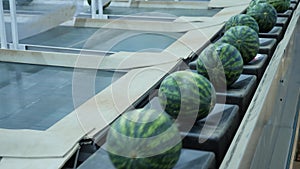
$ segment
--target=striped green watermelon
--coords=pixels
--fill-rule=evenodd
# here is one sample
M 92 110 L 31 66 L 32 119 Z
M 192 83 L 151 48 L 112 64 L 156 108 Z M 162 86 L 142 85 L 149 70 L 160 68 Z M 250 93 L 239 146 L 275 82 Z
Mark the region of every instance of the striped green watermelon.
M 230 28 L 236 26 L 248 26 L 254 30 L 258 33 L 259 33 L 259 27 L 255 19 L 252 17 L 246 14 L 240 14 L 233 16 L 226 22 L 225 27 L 225 31 L 226 31 Z
M 200 119 L 206 117 L 210 113 L 214 106 L 216 101 L 216 97 L 215 90 L 211 83 L 203 76 L 189 71 L 178 71 L 167 76 L 162 82 L 160 86 L 158 94 L 160 103 L 164 110 L 174 118 L 180 119 L 184 121 L 187 120 L 191 120 Z
M 151 109 L 139 109 L 131 111 L 125 113 L 116 120 L 111 126 L 106 139 L 106 146 L 105 148 L 113 165 L 118 169 L 171 169 L 178 161 L 182 149 L 181 137 L 177 127 L 174 123 L 172 118 L 168 114 Z
M 108 7 L 110 5 L 111 1 L 110 1 L 104 5 L 103 8 L 104 9 Z M 91 0 L 87 0 L 87 2 L 91 7 Z M 98 9 L 97 12 L 95 13 L 98 13 Z
M 250 8 L 254 6 L 259 3 L 267 3 L 267 0 L 252 0 L 249 5 Z
M 221 88 L 225 85 L 229 86 L 235 82 L 239 77 L 243 70 L 243 60 L 241 55 L 239 51 L 233 46 L 227 43 L 218 43 L 210 45 L 203 51 L 202 51 L 197 60 L 197 70 L 199 74 L 201 74 L 209 79 L 213 84 L 216 88 Z
M 276 10 L 278 13 L 282 13 L 289 9 L 291 3 L 290 0 L 267 0 L 267 2 L 273 6 Z
M 269 3 L 271 5 L 276 9 L 277 13 L 282 13 L 286 11 L 287 9 L 288 11 L 289 5 L 290 7 L 291 1 L 289 0 L 252 0 L 249 5 L 249 7 L 251 7 L 259 3 Z
M 251 16 L 255 19 L 259 26 L 259 31 L 262 32 L 269 32 L 275 26 L 277 19 L 277 13 L 275 8 L 271 5 L 267 3 L 257 3 L 257 4 L 252 6 L 248 8 L 246 14 L 250 15 Z
M 223 36 L 220 40 L 220 42 L 227 43 L 231 44 L 232 45 L 238 49 L 242 56 L 244 64 L 246 64 L 253 60 L 257 54 L 259 49 L 259 39 L 258 35 L 254 30 L 247 26 L 236 26 L 229 29 L 229 30 L 225 32 Z

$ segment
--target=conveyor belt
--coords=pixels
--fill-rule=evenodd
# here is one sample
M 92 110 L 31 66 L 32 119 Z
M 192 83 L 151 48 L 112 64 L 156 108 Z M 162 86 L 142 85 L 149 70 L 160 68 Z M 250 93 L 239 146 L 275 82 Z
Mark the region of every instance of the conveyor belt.
M 222 9 L 193 9 L 165 8 L 143 8 L 129 7 L 131 8 L 125 7 L 107 7 L 103 12 L 104 14 L 111 15 L 120 15 L 124 16 L 129 15 L 149 15 L 149 13 L 157 13 L 156 15 L 157 15 L 177 17 L 180 16 L 195 16 L 193 17 L 201 16 L 205 16 L 209 17 L 214 15 L 220 11 Z M 152 14 L 154 17 L 155 15 L 156 14 Z
M 72 85 L 73 69 L 69 68 L 31 65 L 7 63 L 0 62 L 0 72 L 1 76 L 0 83 L 0 128 L 13 129 L 24 129 L 45 130 L 74 110 L 74 106 L 72 94 Z M 95 94 L 101 91 L 112 83 L 112 78 L 116 80 L 126 73 L 122 73 L 101 71 L 97 71 L 97 74 L 95 78 Z M 96 70 L 76 70 L 76 72 L 84 73 L 86 77 L 94 75 Z M 82 103 L 94 95 L 87 96 L 87 95 L 80 99 L 76 99 L 76 103 L 80 101 Z M 85 83 L 83 80 L 80 85 L 85 89 Z
M 283 34 L 285 33 L 285 29 L 288 24 L 289 18 L 291 16 L 284 16 L 287 18 L 282 18 L 277 21 L 277 25 L 276 29 L 275 29 L 269 33 L 264 34 L 260 34 L 260 42 L 261 40 L 260 47 L 260 52 L 256 58 L 261 60 L 255 60 L 250 64 L 252 65 L 245 65 L 244 68 L 244 72 L 247 74 L 252 74 L 251 77 L 253 77 L 258 76 L 257 83 L 253 82 L 252 83 L 246 82 L 253 90 L 251 97 L 246 97 L 250 99 L 248 99 L 242 104 L 238 104 L 236 101 L 234 104 L 238 105 L 240 109 L 240 113 L 245 113 L 248 105 L 251 101 L 252 96 L 267 66 L 267 65 L 272 57 L 275 49 L 282 38 Z M 195 148 L 197 141 L 197 137 L 201 137 L 201 133 L 200 135 L 195 135 L 195 143 L 192 144 L 188 142 L 185 142 L 185 148 L 188 148 L 193 147 L 193 149 L 197 149 Z M 205 144 L 210 144 L 200 148 L 198 147 L 201 150 L 207 150 L 207 148 L 211 146 L 216 147 L 217 146 L 213 146 L 214 142 L 210 143 L 206 142 Z M 221 163 L 222 159 L 220 159 L 220 158 L 221 153 L 217 151 L 213 151 L 216 153 L 216 157 L 220 157 L 217 160 L 220 163 L 216 165 L 218 165 Z M 92 159 L 86 161 L 88 165 L 94 162 L 95 165 L 95 158 L 93 162 L 91 161 L 94 157 L 90 158 Z M 239 94 L 240 98 L 235 100 L 242 100 L 245 98 L 244 95 Z M 227 97 L 229 97 L 231 93 L 229 92 L 223 94 Z M 230 99 L 227 99 L 225 105 L 227 105 L 228 106 Z M 194 134 L 193 131 L 188 132 L 190 135 Z M 188 135 L 188 137 L 184 139 L 186 140 L 191 139 Z M 219 143 L 220 145 L 221 141 L 216 141 L 218 145 Z M 275 148 L 270 146 L 270 150 L 272 150 Z M 231 88 L 229 86 L 228 91 L 231 91 Z M 216 97 L 220 98 L 220 94 Z M 235 130 L 232 127 L 231 130 Z M 284 21 L 285 22 L 281 22 L 279 21 Z M 240 76 L 244 77 L 245 75 Z M 213 139 L 216 137 L 212 137 Z M 233 138 L 231 137 L 229 140 Z M 224 146 L 220 147 L 224 148 Z M 86 166 L 85 164 L 82 166 Z M 224 135 L 228 136 L 227 134 Z M 245 87 L 242 88 L 245 89 Z M 154 96 L 156 96 L 155 93 Z M 214 132 L 217 133 L 217 131 Z M 246 75 L 249 76 L 251 75 Z M 235 120 L 238 121 L 240 120 Z M 227 141 L 230 142 L 232 141 Z M 229 147 L 225 148 L 226 149 Z M 226 151 L 228 150 L 223 150 Z
M 32 45 L 38 46 L 63 48 L 85 49 L 91 50 L 115 52 L 124 51 L 134 52 L 139 51 L 145 51 L 145 49 L 152 49 L 152 51 L 160 51 L 166 48 L 185 33 L 152 32 L 134 31 L 129 30 L 109 29 L 105 29 L 89 28 L 77 27 L 59 26 L 50 30 L 22 40 L 21 39 L 20 43 L 27 44 L 29 50 L 33 50 L 38 49 Z M 69 51 L 66 49 L 65 52 Z

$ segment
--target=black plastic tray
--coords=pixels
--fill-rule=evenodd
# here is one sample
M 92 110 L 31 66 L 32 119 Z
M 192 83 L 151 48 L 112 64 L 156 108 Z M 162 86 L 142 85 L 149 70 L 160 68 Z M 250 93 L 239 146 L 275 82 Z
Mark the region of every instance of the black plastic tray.
M 214 153 L 196 150 L 182 149 L 180 157 L 176 165 L 173 169 L 215 169 L 215 157 Z M 77 168 L 79 169 L 115 169 L 109 158 L 108 154 L 104 149 L 100 148 L 99 150 L 92 155 L 83 163 Z
M 274 26 L 272 30 L 270 32 L 266 33 L 259 33 L 259 37 L 262 38 L 275 38 L 277 41 L 278 42 L 283 38 L 284 30 L 283 32 L 283 27 L 281 26 Z
M 196 149 L 200 150 L 211 151 L 215 153 L 217 166 L 219 165 L 224 157 L 231 142 L 239 125 L 238 109 L 239 109 L 237 105 L 216 104 L 215 108 L 213 110 L 209 115 L 209 116 L 196 122 L 192 129 L 187 133 L 185 132 L 181 134 L 185 136 L 183 140 L 183 146 L 186 148 Z M 199 142 L 199 138 L 202 140 L 206 140 L 201 143 Z M 213 132 L 209 135 L 205 134 L 205 133 Z M 219 120 L 217 119 L 222 118 Z
M 225 92 L 217 92 L 217 103 L 223 103 L 226 98 L 226 104 L 231 104 L 238 105 L 240 109 L 239 113 L 240 117 L 239 117 L 241 121 L 242 119 L 242 118 L 248 107 L 256 88 L 257 84 L 257 77 L 254 75 L 250 75 L 242 74 L 236 82 L 230 86 L 230 88 Z
M 259 54 L 266 54 L 268 57 L 267 61 L 269 61 L 273 54 L 276 48 L 277 42 L 278 41 L 274 38 L 259 38 L 260 43 Z M 192 70 L 196 70 L 197 59 L 192 60 L 194 61 L 188 63 L 189 68 Z
M 284 32 L 285 32 L 287 27 L 289 23 L 289 18 L 285 17 L 277 17 L 277 21 L 275 25 L 276 26 L 281 26 L 282 27 Z
M 257 78 L 255 75 L 243 74 L 241 74 L 237 81 L 232 84 L 232 85 L 228 87 L 226 92 L 221 92 L 217 91 L 216 93 L 217 97 L 217 101 L 218 103 L 222 103 L 238 105 L 240 108 L 241 115 L 240 118 L 241 120 L 248 106 L 255 91 L 255 89 L 258 83 Z M 193 72 L 197 72 L 196 70 L 192 70 Z
M 248 63 L 248 64 L 243 66 L 243 73 L 245 74 L 256 75 L 257 77 L 261 77 L 263 73 L 265 68 L 267 65 L 267 55 L 265 54 L 257 54 L 257 56 L 253 59 L 254 60 Z M 191 70 L 196 70 L 193 72 L 196 72 L 197 59 L 188 64 L 188 65 Z
M 286 17 L 290 18 L 292 16 L 293 12 L 293 10 L 289 10 L 291 9 L 288 10 L 283 13 L 277 13 L 277 16 L 280 17 Z
M 259 52 L 259 53 L 263 54 L 267 54 L 268 56 L 268 60 L 269 58 L 269 61 L 272 56 L 276 48 L 277 42 L 277 40 L 273 38 L 259 38 L 260 45 Z
M 297 3 L 291 3 L 290 7 L 289 8 L 289 9 L 294 10 L 296 9 L 297 5 Z
M 265 54 L 257 54 L 257 56 L 251 62 L 246 65 L 243 66 L 243 72 L 241 73 L 246 74 L 255 75 L 257 77 L 257 81 L 259 82 L 268 64 L 267 60 L 268 56 Z

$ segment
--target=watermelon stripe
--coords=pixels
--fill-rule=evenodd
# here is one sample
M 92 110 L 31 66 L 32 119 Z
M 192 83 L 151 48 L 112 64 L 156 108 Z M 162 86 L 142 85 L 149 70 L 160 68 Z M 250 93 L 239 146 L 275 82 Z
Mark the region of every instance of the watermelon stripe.
M 148 110 L 144 109 L 143 111 L 136 111 L 128 112 L 123 115 L 114 122 L 111 126 L 114 130 L 109 130 L 107 137 L 107 148 L 109 157 L 116 168 L 126 168 L 165 169 L 169 169 L 173 167 L 179 159 L 181 148 L 181 142 L 177 144 L 170 148 L 170 142 L 176 138 L 181 138 L 178 130 L 169 117 L 169 116 L 164 113 L 160 113 L 153 110 Z M 134 145 L 125 137 L 119 137 L 121 134 L 129 136 L 141 136 L 146 135 L 151 137 L 165 132 L 166 131 L 168 132 L 161 135 L 150 142 L 141 140 Z M 150 153 L 160 152 L 161 153 L 154 156 L 146 157 L 144 156 Z M 121 151 L 125 152 L 127 156 L 122 156 L 118 155 Z M 138 127 L 145 127 L 143 131 Z M 131 157 L 134 153 L 136 155 Z M 128 128 L 129 125 L 132 128 Z M 161 145 L 167 145 L 163 147 Z M 114 154 L 115 151 L 118 154 Z M 161 149 L 156 149 L 159 147 Z
M 197 69 L 198 73 L 205 72 L 205 71 L 209 72 L 213 74 L 213 76 L 209 77 L 211 82 L 218 88 L 222 87 L 221 85 L 226 84 L 224 85 L 230 86 L 233 82 L 237 80 L 241 73 L 243 68 L 243 63 L 241 55 L 239 51 L 233 46 L 229 44 L 225 43 L 217 43 L 213 45 L 211 45 L 204 50 L 200 55 L 197 61 Z M 205 57 L 212 58 L 210 57 L 215 57 L 220 58 L 220 61 L 217 60 L 219 59 L 211 60 L 219 63 L 214 67 L 213 67 L 209 70 L 205 70 L 205 65 L 209 64 L 213 65 L 215 64 L 210 63 L 206 63 L 210 60 L 200 59 Z M 208 51 L 216 51 L 214 52 L 206 52 Z M 236 34 L 234 32 L 233 35 L 235 35 Z M 231 37 L 235 38 L 235 36 Z M 231 36 L 230 34 L 229 37 Z
M 257 1 L 252 3 L 247 10 L 247 14 L 254 18 L 257 22 L 258 23 L 260 32 L 269 32 L 274 26 L 276 22 L 277 18 L 277 14 L 276 10 L 273 6 L 268 3 L 265 2 L 267 1 L 261 2 Z
M 225 32 L 224 36 L 222 37 L 220 41 L 223 42 L 228 43 L 236 47 L 240 52 L 244 61 L 244 63 L 248 63 L 249 62 L 255 57 L 258 52 L 259 46 L 259 39 L 257 33 L 252 29 L 247 26 L 237 26 L 229 29 L 229 30 Z
M 267 3 L 271 4 L 276 10 L 278 13 L 282 13 L 286 11 L 290 6 L 291 1 L 289 0 L 267 0 Z
M 195 106 L 199 107 L 197 119 L 201 115 L 210 113 L 209 112 L 211 104 L 204 109 L 200 109 L 202 106 L 203 98 L 210 97 L 210 95 L 216 93 L 211 93 L 211 85 L 208 89 L 206 83 L 211 83 L 207 79 L 201 76 L 191 72 L 185 71 L 180 71 L 172 74 L 172 77 L 177 80 L 177 85 L 182 86 L 179 88 L 178 86 L 177 91 L 178 89 L 177 95 L 174 95 L 172 91 L 168 90 L 169 86 L 174 84 L 169 83 L 170 79 L 168 77 L 164 79 L 160 87 L 159 92 L 159 99 L 162 106 L 166 104 L 165 111 L 171 115 L 172 117 L 176 118 L 179 112 L 187 115 L 187 118 L 195 113 Z M 184 92 L 182 91 L 186 91 L 189 93 L 188 96 L 183 95 L 179 92 Z M 163 94 L 167 96 L 167 101 L 163 100 L 162 98 Z M 194 99 L 190 96 L 199 97 L 199 98 Z M 184 112 L 180 112 L 181 109 Z M 211 101 L 209 99 L 209 104 Z M 182 106 L 181 104 L 182 101 Z
M 226 22 L 225 27 L 225 31 L 226 31 L 232 27 L 237 26 L 248 26 L 254 30 L 258 33 L 259 31 L 259 27 L 255 19 L 252 17 L 246 14 L 241 14 L 233 16 Z
M 140 124 L 135 126 L 137 127 L 133 130 L 136 131 L 137 131 L 135 137 L 138 138 L 145 138 L 145 135 L 144 137 L 143 133 L 147 128 L 147 122 L 150 122 L 151 117 L 150 116 L 152 112 L 153 114 L 153 112 L 149 110 L 144 116 L 137 116 L 139 117 L 137 122 L 140 122 Z M 140 135 L 137 135 L 138 134 Z

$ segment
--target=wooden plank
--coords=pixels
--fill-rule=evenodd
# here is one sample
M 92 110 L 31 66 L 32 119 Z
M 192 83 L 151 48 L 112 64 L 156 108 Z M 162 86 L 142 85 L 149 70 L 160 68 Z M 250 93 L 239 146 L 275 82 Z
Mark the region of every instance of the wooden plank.
M 213 8 L 220 8 L 231 7 L 236 6 L 247 5 L 249 4 L 251 0 L 211 0 L 209 4 L 208 3 L 208 7 Z
M 167 48 L 166 50 L 167 52 L 172 54 L 173 55 L 180 56 L 184 59 L 187 59 L 193 56 L 191 55 L 204 49 L 207 45 L 211 43 L 210 41 L 215 34 L 224 26 L 222 25 L 216 25 L 218 26 L 214 26 L 201 29 L 196 29 L 188 32 L 174 43 Z
M 217 24 L 221 24 L 219 20 L 215 20 L 214 23 L 212 19 L 208 21 L 199 23 L 189 23 L 175 22 L 153 21 L 128 20 L 127 21 L 125 16 L 122 20 L 105 20 L 86 18 L 76 18 L 74 25 L 76 27 L 86 27 L 99 28 L 120 29 L 134 30 L 145 31 L 149 31 L 154 32 L 152 31 L 163 32 L 186 32 L 193 29 L 198 28 L 198 29 L 216 25 Z
M 88 68 L 92 69 L 111 70 L 116 70 L 133 69 L 143 67 L 145 67 L 173 62 L 179 60 L 177 56 L 162 52 L 163 53 L 150 53 L 144 52 L 138 53 L 132 52 L 121 52 L 110 55 L 109 57 L 105 56 L 93 55 L 88 52 L 83 52 L 80 54 L 73 54 L 63 53 L 49 52 L 27 51 L 7 50 L 1 49 L 0 61 L 7 62 L 26 63 L 31 64 L 46 65 L 67 67 Z
M 45 168 L 58 169 L 63 167 L 63 166 L 72 155 L 79 149 L 79 145 L 76 145 L 68 154 L 61 158 L 2 158 L 0 162 L 0 169 L 38 169 Z
M 133 1 L 130 5 L 130 7 L 135 7 L 152 8 L 165 8 L 182 9 L 208 9 L 208 1 L 137 1 L 133 0 Z M 114 6 L 116 6 L 115 4 Z

